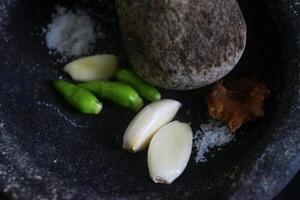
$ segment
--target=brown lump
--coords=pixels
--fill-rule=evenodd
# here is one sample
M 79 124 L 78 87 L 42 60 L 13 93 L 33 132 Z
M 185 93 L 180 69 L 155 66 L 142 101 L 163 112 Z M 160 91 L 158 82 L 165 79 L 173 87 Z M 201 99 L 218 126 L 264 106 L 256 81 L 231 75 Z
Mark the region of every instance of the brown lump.
M 271 92 L 266 86 L 264 82 L 257 82 L 248 78 L 243 78 L 227 82 L 221 81 L 214 84 L 211 90 L 207 93 L 206 98 L 208 106 L 208 111 L 210 116 L 227 124 L 232 132 L 234 132 L 242 126 L 242 125 L 259 117 L 263 117 L 265 113 L 264 106 L 264 102 L 266 98 L 270 97 Z

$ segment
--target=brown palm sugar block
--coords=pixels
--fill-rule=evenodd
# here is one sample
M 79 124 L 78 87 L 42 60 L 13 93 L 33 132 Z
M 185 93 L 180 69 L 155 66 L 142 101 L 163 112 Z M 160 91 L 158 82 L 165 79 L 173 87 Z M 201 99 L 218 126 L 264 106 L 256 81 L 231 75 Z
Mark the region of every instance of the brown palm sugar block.
M 234 132 L 247 122 L 252 121 L 259 117 L 263 117 L 265 113 L 264 106 L 264 102 L 266 98 L 270 97 L 271 92 L 266 86 L 264 82 L 257 82 L 248 78 L 242 78 L 238 79 L 224 83 L 224 81 L 220 81 L 214 84 L 211 89 L 206 95 L 206 98 L 208 106 L 208 111 L 210 116 L 227 124 L 231 131 Z

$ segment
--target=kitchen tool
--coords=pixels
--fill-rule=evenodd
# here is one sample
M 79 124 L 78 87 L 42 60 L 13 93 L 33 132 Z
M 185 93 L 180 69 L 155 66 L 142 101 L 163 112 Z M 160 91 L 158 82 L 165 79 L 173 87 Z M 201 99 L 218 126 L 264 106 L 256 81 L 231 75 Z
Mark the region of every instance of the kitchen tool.
M 300 76 L 300 45 L 300 7 L 295 0 L 286 1 L 258 0 L 239 1 L 248 29 L 247 47 L 241 60 L 230 76 L 255 73 L 268 84 L 272 91 L 272 97 L 267 103 L 267 114 L 264 118 L 245 126 L 238 132 L 235 140 L 221 151 L 212 152 L 215 156 L 210 155 L 207 163 L 196 164 L 193 159 L 193 154 L 184 173 L 171 185 L 153 184 L 148 173 L 146 151 L 136 154 L 130 154 L 122 149 L 122 140 L 125 129 L 134 116 L 134 112 L 105 103 L 100 116 L 82 115 L 67 104 L 51 87 L 51 80 L 60 78 L 69 79 L 62 71 L 64 65 L 56 62 L 57 57 L 49 55 L 40 28 L 50 22 L 52 12 L 57 4 L 69 7 L 79 6 L 89 8 L 91 13 L 101 24 L 102 30 L 107 37 L 99 42 L 99 47 L 95 53 L 114 53 L 121 58 L 121 66 L 130 66 L 121 48 L 121 39 L 116 19 L 116 11 L 112 0 L 70 1 L 42 1 L 0 0 L 0 155 L 0 188 L 5 194 L 13 199 L 170 199 L 271 199 L 286 185 L 300 167 Z M 168 91 L 160 89 L 163 98 L 173 98 L 182 102 L 183 106 L 176 120 L 190 122 L 194 131 L 199 129 L 200 124 L 207 120 L 205 105 L 198 91 Z
M 133 67 L 140 76 L 151 83 L 163 88 L 179 90 L 196 89 L 210 84 L 222 78 L 226 75 L 234 68 L 241 57 L 245 48 L 247 31 L 246 25 L 240 8 L 236 0 L 200 0 L 170 1 L 157 1 L 147 0 L 143 1 L 135 0 L 116 0 L 116 7 L 118 12 L 120 28 L 123 38 L 123 46 L 131 62 Z

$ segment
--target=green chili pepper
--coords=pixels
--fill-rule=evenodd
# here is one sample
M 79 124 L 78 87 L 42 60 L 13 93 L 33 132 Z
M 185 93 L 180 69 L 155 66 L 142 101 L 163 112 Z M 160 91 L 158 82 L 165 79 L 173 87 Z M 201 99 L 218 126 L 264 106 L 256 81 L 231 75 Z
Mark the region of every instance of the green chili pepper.
M 141 96 L 150 101 L 155 101 L 161 99 L 161 95 L 155 87 L 145 81 L 137 75 L 132 71 L 127 69 L 121 69 L 116 72 L 115 77 L 118 81 L 124 82 L 130 85 L 134 88 L 136 89 L 136 90 Z
M 135 111 L 138 111 L 143 105 L 143 101 L 138 94 L 133 88 L 126 84 L 125 83 L 108 81 L 92 81 L 90 82 L 78 84 L 78 86 L 88 90 L 96 95 L 97 97 L 105 99 L 114 103 L 120 106 L 129 108 Z
M 53 81 L 54 88 L 67 100 L 67 102 L 81 112 L 87 114 L 99 114 L 102 108 L 102 104 L 98 100 L 92 93 L 82 88 L 62 80 L 57 80 Z

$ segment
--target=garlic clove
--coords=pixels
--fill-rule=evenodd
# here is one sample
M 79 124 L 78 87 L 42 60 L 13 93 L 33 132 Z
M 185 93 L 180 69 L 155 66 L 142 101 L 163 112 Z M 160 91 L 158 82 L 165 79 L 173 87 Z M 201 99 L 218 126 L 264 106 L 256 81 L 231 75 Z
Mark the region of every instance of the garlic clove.
M 148 152 L 148 166 L 150 175 L 154 182 L 157 183 L 171 184 L 174 180 L 180 176 L 186 167 L 190 157 L 192 149 L 192 142 L 193 136 L 191 127 L 188 124 L 175 121 L 166 125 L 160 129 L 154 136 L 151 141 Z
M 83 82 L 98 80 L 107 80 L 113 77 L 114 74 L 118 67 L 118 61 L 116 56 L 108 54 L 104 54 L 102 55 L 97 55 L 85 57 L 76 60 L 66 65 L 63 70 L 71 76 L 73 80 Z
M 131 122 L 127 128 L 124 135 L 123 140 L 123 148 L 124 148 L 132 152 L 137 152 L 142 150 L 149 144 L 151 139 L 157 130 L 172 120 L 175 116 L 181 106 L 181 103 L 175 100 L 169 99 L 162 100 L 156 101 L 148 105 L 141 110 Z

